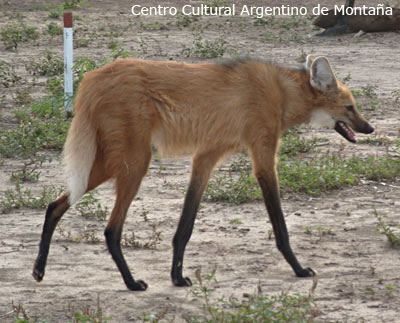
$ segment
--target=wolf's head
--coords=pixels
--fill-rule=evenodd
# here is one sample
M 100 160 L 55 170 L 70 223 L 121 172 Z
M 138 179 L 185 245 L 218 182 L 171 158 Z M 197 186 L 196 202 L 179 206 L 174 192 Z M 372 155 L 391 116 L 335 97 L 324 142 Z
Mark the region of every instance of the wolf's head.
M 351 92 L 343 83 L 336 79 L 330 64 L 326 57 L 314 57 L 308 54 L 305 65 L 309 73 L 310 77 L 309 82 L 315 93 L 315 97 L 312 109 L 310 123 L 318 125 L 328 127 L 335 130 L 350 142 L 356 142 L 354 131 L 367 134 L 371 133 L 375 130 L 358 112 L 354 98 Z

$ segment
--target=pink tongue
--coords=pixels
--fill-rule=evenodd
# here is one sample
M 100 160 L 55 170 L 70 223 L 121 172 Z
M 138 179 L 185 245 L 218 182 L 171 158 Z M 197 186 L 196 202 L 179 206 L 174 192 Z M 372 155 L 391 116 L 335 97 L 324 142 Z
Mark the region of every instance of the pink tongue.
M 341 127 L 343 128 L 348 136 L 351 140 L 355 140 L 355 134 L 345 123 L 341 122 L 340 123 Z

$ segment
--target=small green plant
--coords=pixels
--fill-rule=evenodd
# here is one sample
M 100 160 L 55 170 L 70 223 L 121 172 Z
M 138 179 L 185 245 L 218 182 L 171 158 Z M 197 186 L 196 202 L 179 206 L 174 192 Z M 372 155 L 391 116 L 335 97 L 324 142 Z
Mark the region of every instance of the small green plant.
M 58 56 L 52 52 L 47 49 L 41 56 L 43 57 L 36 60 L 31 60 L 26 66 L 27 71 L 32 75 L 51 76 L 56 76 L 61 75 L 64 71 L 64 61 Z
M 119 43 L 117 46 L 112 49 L 111 56 L 113 60 L 115 60 L 119 58 L 127 58 L 131 56 L 132 56 L 132 52 L 128 50 L 124 50 Z
M 376 227 L 377 232 L 384 234 L 387 238 L 391 246 L 396 249 L 400 249 L 400 233 L 395 232 L 384 220 L 383 216 L 379 215 L 375 208 L 374 213 L 375 217 L 378 221 L 377 229 Z
M 378 87 L 379 86 L 369 84 L 368 85 L 362 86 L 361 89 L 363 95 L 369 98 L 373 98 L 377 97 L 377 95 L 376 91 Z
M 86 193 L 79 201 L 76 205 L 75 208 L 80 214 L 82 216 L 86 218 L 95 218 L 99 220 L 104 221 L 105 220 L 108 213 L 108 208 L 101 205 L 100 200 L 95 197 L 96 191 L 93 191 Z
M 260 18 L 256 17 L 253 21 L 253 25 L 256 26 L 264 26 L 268 25 L 268 20 L 263 18 Z
M 392 297 L 394 292 L 395 292 L 396 288 L 394 285 L 390 284 L 386 284 L 385 286 L 386 294 L 388 297 Z
M 58 25 L 57 23 L 52 22 L 47 25 L 47 32 L 50 36 L 55 37 L 53 36 L 58 36 L 63 35 L 63 27 Z
M 26 42 L 30 40 L 36 40 L 40 37 L 36 27 L 29 27 L 21 23 L 12 23 L 14 24 L 9 24 L 3 27 L 0 31 L 0 37 L 5 46 L 9 50 L 16 50 L 18 46 L 21 42 Z
M 325 138 L 315 138 L 307 139 L 299 136 L 297 129 L 292 129 L 287 131 L 283 137 L 280 147 L 279 153 L 282 158 L 282 156 L 291 157 L 296 156 L 296 155 L 312 151 L 318 143 L 325 142 L 329 139 Z
M 369 271 L 371 275 L 375 275 L 376 273 L 376 267 L 372 265 L 370 265 L 369 270 Z
M 358 143 L 369 144 L 369 145 L 378 146 L 385 146 L 387 147 L 391 145 L 392 143 L 392 142 L 389 137 L 384 136 L 380 136 L 374 135 L 376 136 L 369 136 L 365 138 L 358 140 Z
M 22 169 L 16 172 L 13 172 L 11 176 L 11 181 L 14 182 L 28 182 L 33 183 L 37 182 L 40 176 L 40 172 L 36 169 L 41 166 L 41 163 L 36 160 L 32 160 L 30 161 L 24 161 L 24 163 Z
M 11 313 L 14 313 L 14 319 L 15 323 L 28 323 L 30 322 L 30 318 L 27 311 L 25 309 L 21 304 L 17 305 L 15 305 L 12 301 L 12 307 L 13 309 Z
M 206 5 L 209 7 L 216 8 L 221 7 L 225 7 L 229 5 L 227 1 L 225 0 L 213 0 L 206 2 Z M 207 12 L 208 14 L 208 11 Z
M 8 87 L 13 86 L 18 83 L 21 79 L 21 77 L 17 75 L 15 71 L 14 66 L 4 61 L 0 60 L 0 84 L 4 86 L 6 88 L 10 88 Z
M 60 221 L 60 222 L 57 226 L 57 230 L 61 237 L 65 239 L 67 241 L 75 243 L 90 243 L 95 244 L 100 242 L 100 239 L 98 238 L 94 229 L 88 229 L 85 227 L 84 231 L 83 231 L 78 234 L 74 235 L 71 230 L 72 229 L 67 228 L 64 226 L 64 222 Z
M 191 57 L 208 58 L 206 59 L 213 58 L 222 57 L 227 49 L 227 44 L 226 40 L 222 38 L 218 38 L 211 41 L 209 40 L 204 40 L 201 35 L 195 35 L 192 47 L 191 48 L 187 48 L 183 51 L 187 57 Z
M 209 275 L 202 276 L 199 268 L 195 272 L 197 281 L 194 286 L 191 292 L 195 300 L 202 300 L 204 312 L 201 316 L 184 317 L 187 322 L 295 322 L 312 322 L 318 313 L 313 300 L 313 296 L 319 280 L 315 279 L 308 295 L 297 294 L 291 295 L 283 292 L 279 295 L 266 295 L 262 293 L 261 286 L 258 286 L 258 292 L 252 295 L 247 295 L 247 300 L 240 302 L 231 299 L 227 301 L 223 299 L 213 300 L 212 294 L 214 290 L 214 285 L 218 284 L 215 278 L 215 270 Z
M 89 39 L 78 39 L 74 40 L 75 49 L 76 48 L 85 48 L 89 46 L 89 41 L 90 43 Z
M 32 102 L 31 91 L 31 89 L 23 89 L 15 91 L 15 97 L 14 99 L 16 104 L 22 106 L 23 106 L 31 102 Z
M 200 16 L 192 15 L 187 15 L 179 14 L 177 15 L 176 26 L 179 28 L 183 27 L 187 27 L 191 25 L 192 23 L 197 22 L 200 18 Z
M 230 204 L 240 204 L 257 199 L 261 199 L 261 194 L 256 183 L 256 179 L 250 175 L 250 171 L 246 170 L 241 170 L 237 173 L 231 171 L 227 174 L 216 174 L 209 183 L 206 191 L 204 195 L 205 200 L 212 201 L 224 201 Z
M 242 220 L 239 218 L 234 218 L 229 220 L 229 224 L 234 225 L 239 225 L 243 224 Z
M 78 305 L 71 303 L 67 305 L 66 311 L 66 315 L 70 318 L 72 323 L 105 323 L 112 320 L 104 315 L 103 310 L 100 303 L 100 296 L 98 293 L 97 298 L 97 302 L 95 308 L 89 305 L 84 305 L 80 304 Z
M 133 231 L 129 234 L 124 234 L 122 237 L 121 242 L 121 246 L 134 248 L 137 249 L 156 249 L 158 244 L 162 240 L 161 237 L 161 232 L 157 230 L 157 226 L 154 224 L 152 224 L 152 232 L 148 237 L 144 239 L 138 237 Z M 143 243 L 142 240 L 146 240 Z
M 64 0 L 63 6 L 64 10 L 75 9 L 83 8 L 84 7 L 89 6 L 89 3 L 84 0 Z
M 2 213 L 9 213 L 13 210 L 18 209 L 24 207 L 36 209 L 44 208 L 60 194 L 61 190 L 53 186 L 45 186 L 42 190 L 39 196 L 33 194 L 31 190 L 27 189 L 23 189 L 18 181 L 13 190 L 10 189 L 5 192 L 4 197 L 0 201 L 0 209 Z
M 305 233 L 311 235 L 312 235 L 312 228 L 310 226 L 306 226 L 305 229 Z
M 63 15 L 64 11 L 64 7 L 63 5 L 59 5 L 55 7 L 52 7 L 54 6 L 47 8 L 47 9 L 50 18 L 57 19 L 61 17 Z

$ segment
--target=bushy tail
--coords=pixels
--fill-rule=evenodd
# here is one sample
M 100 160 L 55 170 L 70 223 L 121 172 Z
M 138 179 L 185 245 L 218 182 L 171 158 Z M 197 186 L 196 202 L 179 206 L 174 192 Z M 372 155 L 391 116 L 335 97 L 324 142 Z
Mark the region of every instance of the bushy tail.
M 69 204 L 72 205 L 86 192 L 90 173 L 96 154 L 96 132 L 85 111 L 82 109 L 76 113 L 76 114 L 72 121 L 64 148 L 63 157 L 63 161 L 67 178 L 67 185 L 70 193 L 69 198 Z

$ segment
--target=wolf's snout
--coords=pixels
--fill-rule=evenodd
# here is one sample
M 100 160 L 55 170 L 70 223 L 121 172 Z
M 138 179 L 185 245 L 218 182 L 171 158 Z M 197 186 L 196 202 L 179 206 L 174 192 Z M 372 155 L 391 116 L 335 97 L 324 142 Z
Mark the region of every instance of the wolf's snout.
M 367 124 L 364 131 L 361 131 L 362 133 L 369 134 L 375 131 L 374 130 L 374 129 L 371 125 Z

